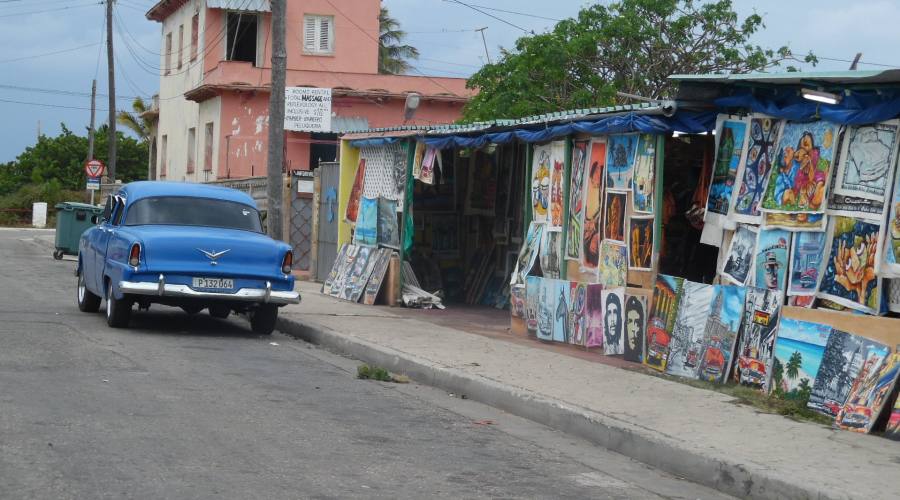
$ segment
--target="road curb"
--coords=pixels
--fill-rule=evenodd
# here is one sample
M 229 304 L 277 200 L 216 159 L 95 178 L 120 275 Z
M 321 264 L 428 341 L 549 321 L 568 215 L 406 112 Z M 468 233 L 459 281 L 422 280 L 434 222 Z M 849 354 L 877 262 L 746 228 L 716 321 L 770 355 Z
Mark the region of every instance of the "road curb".
M 341 334 L 323 325 L 291 318 L 279 317 L 277 327 L 281 332 L 307 342 L 325 347 L 409 377 L 414 381 L 457 394 L 463 394 L 474 400 L 575 436 L 675 475 L 740 498 L 763 499 L 775 498 L 824 500 L 834 498 L 823 491 L 804 485 L 792 484 L 764 469 L 704 455 L 701 450 L 693 449 L 687 441 L 681 446 L 662 440 L 650 430 L 642 431 L 616 417 L 596 412 L 448 367 L 360 339 Z

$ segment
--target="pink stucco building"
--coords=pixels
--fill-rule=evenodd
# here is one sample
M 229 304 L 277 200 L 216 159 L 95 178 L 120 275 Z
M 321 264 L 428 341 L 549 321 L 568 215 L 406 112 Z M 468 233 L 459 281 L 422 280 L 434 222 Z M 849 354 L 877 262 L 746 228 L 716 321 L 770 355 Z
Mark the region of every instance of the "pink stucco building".
M 147 12 L 146 18 L 162 23 L 161 68 L 157 134 L 151 158 L 151 178 L 199 182 L 266 174 L 269 90 L 272 78 L 269 0 L 161 0 Z M 331 133 L 286 132 L 286 170 L 310 170 L 321 160 L 334 160 L 338 133 L 350 130 L 406 124 L 448 123 L 456 120 L 471 91 L 465 88 L 465 79 L 434 77 L 378 74 L 378 45 L 380 0 L 288 0 L 287 5 L 287 86 L 331 88 L 333 95 Z M 420 95 L 420 106 L 410 120 L 405 119 L 405 101 L 411 92 Z

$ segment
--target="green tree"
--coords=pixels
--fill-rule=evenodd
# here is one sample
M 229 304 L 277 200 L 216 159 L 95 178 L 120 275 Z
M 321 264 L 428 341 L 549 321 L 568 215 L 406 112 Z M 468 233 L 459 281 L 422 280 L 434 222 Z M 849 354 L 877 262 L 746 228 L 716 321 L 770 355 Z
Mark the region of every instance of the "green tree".
M 464 108 L 464 120 L 482 120 L 501 117 L 512 118 L 564 109 L 611 105 L 622 100 L 615 95 L 617 91 L 653 98 L 669 97 L 674 86 L 667 78 L 672 74 L 725 73 L 741 73 L 761 71 L 793 61 L 800 61 L 786 45 L 775 50 L 752 43 L 752 36 L 764 26 L 762 17 L 754 14 L 739 20 L 730 0 L 720 0 L 708 3 L 691 0 L 623 0 L 606 6 L 598 3 L 582 9 L 576 18 L 560 21 L 552 31 L 519 38 L 513 50 L 502 50 L 500 61 L 485 66 L 469 79 L 467 85 L 480 91 Z M 809 53 L 801 60 L 816 64 L 815 56 Z
M 401 30 L 399 21 L 391 17 L 386 7 L 381 7 L 379 15 L 379 73 L 386 74 L 405 74 L 410 68 L 409 59 L 418 59 L 419 51 L 414 47 L 402 43 L 407 33 Z
M 132 112 L 122 110 L 117 113 L 116 118 L 117 123 L 122 125 L 130 130 L 143 142 L 148 143 L 154 131 L 155 125 L 155 121 L 143 115 L 149 109 L 144 100 L 140 97 L 136 97 L 132 103 Z
M 775 388 L 780 390 L 780 386 L 783 379 L 784 369 L 783 365 L 778 358 L 774 358 L 773 366 L 773 370 L 772 377 Z
M 786 366 L 786 373 L 788 377 L 792 380 L 797 378 L 799 374 L 799 370 L 802 365 L 802 356 L 799 351 L 795 351 L 790 357 Z
M 809 383 L 809 379 L 803 378 L 800 382 L 797 389 L 797 399 L 800 401 L 801 405 L 805 406 L 811 396 L 812 388 Z

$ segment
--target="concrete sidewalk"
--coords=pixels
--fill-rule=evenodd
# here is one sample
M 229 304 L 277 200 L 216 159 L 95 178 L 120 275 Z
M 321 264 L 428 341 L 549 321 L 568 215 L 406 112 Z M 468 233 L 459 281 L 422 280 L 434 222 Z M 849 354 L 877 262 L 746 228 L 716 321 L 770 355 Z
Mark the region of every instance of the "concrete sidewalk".
M 764 413 L 737 403 L 729 396 L 597 362 L 523 338 L 470 333 L 425 320 L 431 311 L 403 312 L 391 308 L 356 305 L 321 295 L 317 283 L 297 282 L 304 302 L 282 309 L 279 330 L 409 376 L 416 381 L 459 394 L 567 432 L 656 467 L 735 496 L 754 498 L 836 499 L 845 498 L 897 498 L 900 493 L 900 444 L 883 438 L 861 435 Z

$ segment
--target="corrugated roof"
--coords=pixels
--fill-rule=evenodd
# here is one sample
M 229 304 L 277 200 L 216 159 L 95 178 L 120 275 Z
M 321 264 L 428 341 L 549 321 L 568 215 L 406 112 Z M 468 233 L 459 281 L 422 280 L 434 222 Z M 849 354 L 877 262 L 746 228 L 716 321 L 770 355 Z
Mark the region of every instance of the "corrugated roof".
M 339 116 L 333 116 L 331 120 L 331 132 L 336 133 L 341 133 L 350 132 L 358 130 L 365 130 L 369 128 L 369 123 L 367 118 L 363 117 L 348 117 L 337 115 Z
M 739 82 L 788 85 L 803 85 L 811 82 L 836 85 L 867 84 L 900 84 L 900 69 L 889 69 L 885 70 L 857 71 L 786 72 L 772 73 L 761 72 L 742 74 L 670 75 L 669 79 L 675 81 L 689 83 L 735 84 Z
M 261 12 L 270 12 L 271 8 L 270 0 L 207 0 L 207 6 L 210 8 L 214 8 L 240 11 Z

